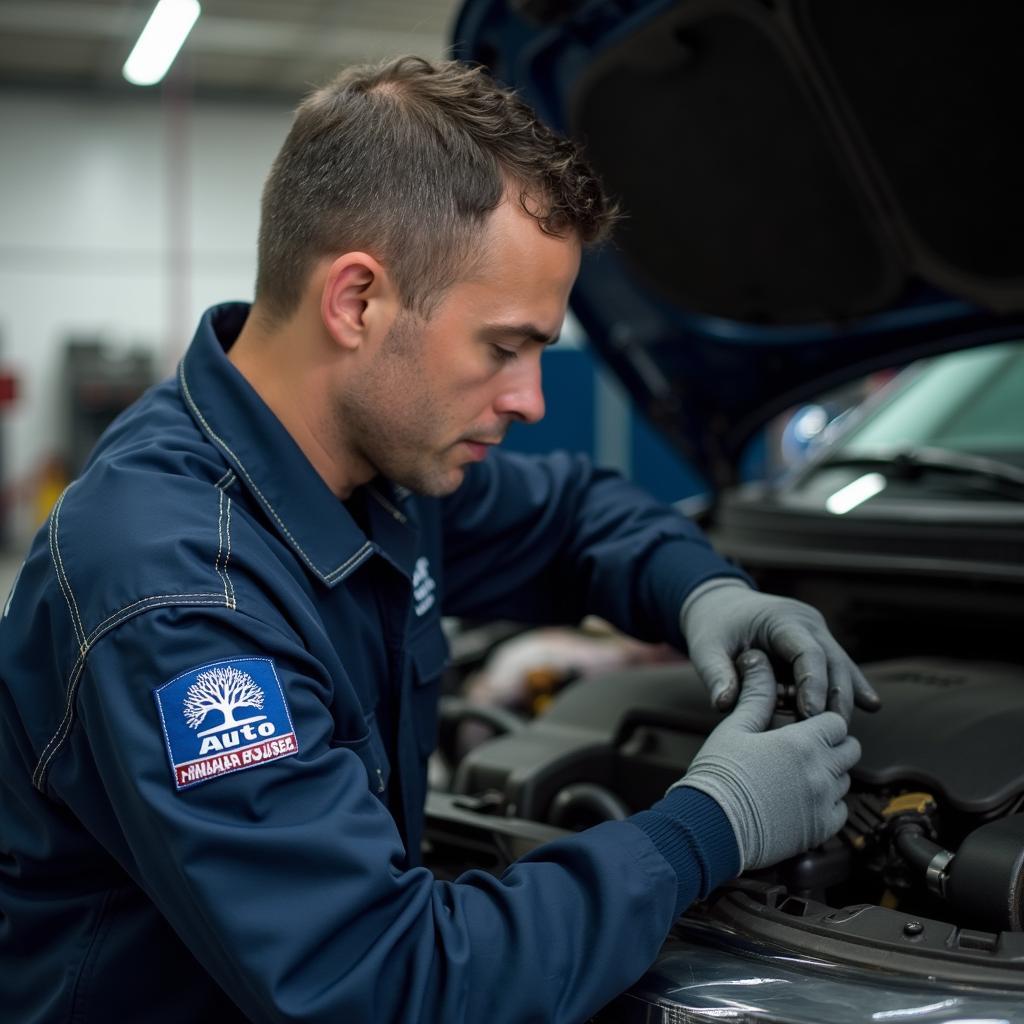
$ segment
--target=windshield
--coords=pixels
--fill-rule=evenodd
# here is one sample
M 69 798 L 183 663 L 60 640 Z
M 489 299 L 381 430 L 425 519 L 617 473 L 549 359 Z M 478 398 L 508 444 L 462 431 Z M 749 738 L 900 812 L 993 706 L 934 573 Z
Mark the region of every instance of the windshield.
M 1024 467 L 1024 342 L 1012 342 L 953 353 L 910 367 L 897 381 L 894 392 L 833 446 L 832 454 L 837 457 L 854 457 L 887 449 L 898 450 L 932 448 L 987 457 Z

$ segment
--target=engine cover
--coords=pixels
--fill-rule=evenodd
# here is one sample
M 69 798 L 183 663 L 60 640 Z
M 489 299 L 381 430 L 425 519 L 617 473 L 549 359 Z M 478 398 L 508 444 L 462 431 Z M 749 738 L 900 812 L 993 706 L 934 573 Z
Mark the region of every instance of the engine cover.
M 705 689 L 690 666 L 671 665 L 619 671 L 577 684 L 558 697 L 547 713 L 521 731 L 476 747 L 460 764 L 453 786 L 457 793 L 498 791 L 504 795 L 508 813 L 541 821 L 551 820 L 553 800 L 568 786 L 584 782 L 603 786 L 619 797 L 625 810 L 640 810 L 654 802 L 685 770 L 708 733 L 723 716 L 710 709 Z M 883 699 L 883 709 L 873 715 L 856 710 L 850 730 L 862 743 L 863 757 L 853 773 L 854 787 L 909 787 L 926 789 L 950 806 L 967 814 L 991 814 L 1024 794 L 1024 759 L 1019 755 L 1024 731 L 1024 669 L 1018 666 L 911 657 L 862 666 Z
M 1000 809 L 1024 793 L 1024 757 L 1020 756 L 1024 733 L 1024 670 L 1019 666 L 954 661 L 946 659 L 904 659 L 866 666 L 866 674 L 883 698 L 883 710 L 873 715 L 856 711 L 850 729 L 862 743 L 863 757 L 853 773 L 856 781 L 873 787 L 907 783 L 930 791 L 956 810 L 972 814 L 986 814 Z

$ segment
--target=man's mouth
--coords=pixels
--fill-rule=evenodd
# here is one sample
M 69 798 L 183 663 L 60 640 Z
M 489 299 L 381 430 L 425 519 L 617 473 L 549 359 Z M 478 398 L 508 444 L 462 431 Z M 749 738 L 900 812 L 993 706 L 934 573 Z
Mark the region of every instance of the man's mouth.
M 492 446 L 493 442 L 481 442 L 470 440 L 465 440 L 462 443 L 468 450 L 473 461 L 482 461 L 486 456 L 488 449 Z
M 503 440 L 508 427 L 504 424 L 500 434 L 465 437 L 456 442 L 455 447 L 464 449 L 468 454 L 471 461 L 482 461 L 486 456 L 487 452 L 490 448 L 500 444 Z

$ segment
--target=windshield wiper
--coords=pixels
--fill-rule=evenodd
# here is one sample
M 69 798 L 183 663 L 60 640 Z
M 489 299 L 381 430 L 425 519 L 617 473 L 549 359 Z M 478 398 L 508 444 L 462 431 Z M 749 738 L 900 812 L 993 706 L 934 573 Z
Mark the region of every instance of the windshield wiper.
M 931 471 L 964 477 L 972 477 L 985 482 L 1001 492 L 1017 498 L 1024 498 L 1024 470 L 1005 462 L 980 456 L 929 446 L 880 446 L 848 453 L 840 452 L 827 457 L 810 467 L 814 470 L 830 467 L 853 467 L 878 468 L 899 479 L 915 479 Z

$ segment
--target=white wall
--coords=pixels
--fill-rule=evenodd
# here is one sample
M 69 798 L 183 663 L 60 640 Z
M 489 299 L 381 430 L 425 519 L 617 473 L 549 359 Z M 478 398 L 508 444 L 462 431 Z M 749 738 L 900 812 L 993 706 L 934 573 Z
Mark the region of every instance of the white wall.
M 265 175 L 290 123 L 290 109 L 198 104 L 173 106 L 152 95 L 120 100 L 0 92 L 0 363 L 14 368 L 21 381 L 21 400 L 0 416 L 5 486 L 26 481 L 59 442 L 60 400 L 58 392 L 61 345 L 68 335 L 101 335 L 118 345 L 144 345 L 158 353 L 161 371 L 169 372 L 190 339 L 195 319 L 207 305 L 228 298 L 252 298 L 259 195 Z M 8 522 L 16 536 L 31 526 L 31 510 L 17 505 Z

